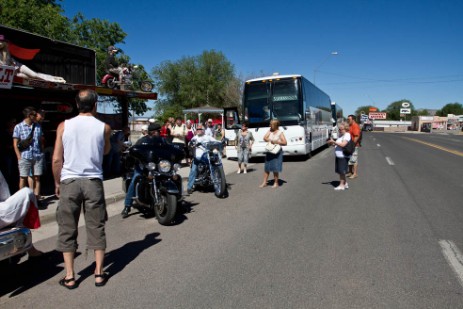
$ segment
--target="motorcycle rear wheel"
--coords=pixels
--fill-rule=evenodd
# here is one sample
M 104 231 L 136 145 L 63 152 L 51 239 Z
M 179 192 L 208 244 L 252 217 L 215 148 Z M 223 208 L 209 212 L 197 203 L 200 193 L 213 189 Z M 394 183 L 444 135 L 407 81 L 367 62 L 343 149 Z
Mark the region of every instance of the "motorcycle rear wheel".
M 114 78 L 109 78 L 106 82 L 106 86 L 109 88 L 114 89 L 116 86 L 116 79 Z
M 154 206 L 154 212 L 159 224 L 164 225 L 168 225 L 172 224 L 172 222 L 176 214 L 177 210 L 177 206 L 178 200 L 176 195 L 167 193 L 162 193 L 162 202 Z
M 214 181 L 214 192 L 216 197 L 220 198 L 224 197 L 226 190 L 226 183 L 225 174 L 222 166 L 218 166 L 220 167 L 214 167 L 213 171 Z
M 140 89 L 145 92 L 151 92 L 154 86 L 151 82 L 147 81 L 142 81 L 140 84 Z

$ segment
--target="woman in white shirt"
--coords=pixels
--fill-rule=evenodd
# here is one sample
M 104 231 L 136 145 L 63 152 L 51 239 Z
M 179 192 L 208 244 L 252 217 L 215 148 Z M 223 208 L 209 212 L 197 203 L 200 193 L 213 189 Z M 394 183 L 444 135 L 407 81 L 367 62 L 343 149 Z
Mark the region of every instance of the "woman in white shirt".
M 340 182 L 339 186 L 335 187 L 334 190 L 338 191 L 348 189 L 348 184 L 346 180 L 346 174 L 348 170 L 348 162 L 351 156 L 345 156 L 342 148 L 345 147 L 351 138 L 350 133 L 346 130 L 348 130 L 348 126 L 345 122 L 338 125 L 339 134 L 339 138 L 335 140 L 331 138 L 326 142 L 330 145 L 335 146 L 335 157 L 336 155 L 335 164 L 335 172 L 339 174 L 340 178 Z

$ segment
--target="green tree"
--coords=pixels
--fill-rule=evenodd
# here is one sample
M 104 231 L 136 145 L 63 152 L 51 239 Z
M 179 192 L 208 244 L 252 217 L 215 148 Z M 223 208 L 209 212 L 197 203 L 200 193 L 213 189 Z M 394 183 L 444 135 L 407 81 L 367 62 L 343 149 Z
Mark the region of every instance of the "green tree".
M 59 4 L 54 0 L 2 0 L 0 4 L 0 23 L 6 26 L 23 29 L 28 31 L 54 39 L 64 41 L 68 41 L 72 36 L 69 18 L 62 15 L 63 10 Z
M 445 117 L 449 114 L 459 115 L 463 115 L 463 105 L 459 103 L 447 103 L 442 109 L 437 111 L 436 114 L 436 115 Z
M 387 108 L 386 107 L 385 112 L 387 112 L 387 119 L 392 120 L 399 120 L 401 119 L 400 114 L 400 110 L 402 107 L 402 103 L 406 102 L 410 104 L 410 107 L 409 107 L 412 111 L 412 116 L 416 115 L 416 111 L 413 105 L 410 101 L 411 100 L 401 99 L 403 100 L 392 102 L 394 103 L 389 104 Z
M 192 57 L 192 56 L 182 58 L 176 62 L 166 61 L 155 67 L 152 71 L 157 88 L 162 99 L 157 102 L 155 110 L 157 118 L 164 119 L 181 115 L 183 109 L 208 105 L 216 107 L 220 107 L 236 105 L 240 95 L 239 91 L 241 82 L 238 78 L 234 76 L 234 67 L 226 58 L 223 53 L 212 50 L 210 51 L 204 51 L 201 55 Z

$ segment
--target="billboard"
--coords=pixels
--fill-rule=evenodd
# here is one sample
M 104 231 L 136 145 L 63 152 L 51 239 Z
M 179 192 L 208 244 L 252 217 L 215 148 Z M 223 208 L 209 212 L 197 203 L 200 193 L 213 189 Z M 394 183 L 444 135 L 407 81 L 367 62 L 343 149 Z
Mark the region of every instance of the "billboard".
M 368 116 L 370 120 L 371 119 L 380 119 L 385 120 L 386 118 L 387 113 L 385 112 L 370 112 Z

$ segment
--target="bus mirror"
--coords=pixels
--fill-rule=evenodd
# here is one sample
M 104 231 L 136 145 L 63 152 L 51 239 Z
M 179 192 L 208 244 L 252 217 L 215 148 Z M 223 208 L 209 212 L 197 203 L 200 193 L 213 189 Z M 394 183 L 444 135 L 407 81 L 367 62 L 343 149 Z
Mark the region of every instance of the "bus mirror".
M 307 111 L 306 110 L 305 115 L 306 120 L 308 120 L 312 118 L 313 117 L 313 113 L 309 112 L 311 111 Z

